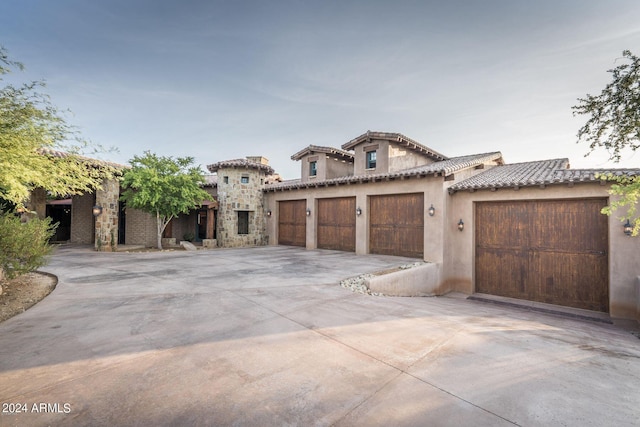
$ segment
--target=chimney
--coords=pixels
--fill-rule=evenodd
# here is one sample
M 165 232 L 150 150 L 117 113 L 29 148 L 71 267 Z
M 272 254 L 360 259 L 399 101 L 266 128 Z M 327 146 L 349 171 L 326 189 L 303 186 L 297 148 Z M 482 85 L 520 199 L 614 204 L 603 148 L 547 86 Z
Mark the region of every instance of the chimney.
M 266 157 L 260 156 L 247 156 L 246 158 L 247 160 L 255 163 L 259 163 L 265 165 L 269 165 L 269 161 Z

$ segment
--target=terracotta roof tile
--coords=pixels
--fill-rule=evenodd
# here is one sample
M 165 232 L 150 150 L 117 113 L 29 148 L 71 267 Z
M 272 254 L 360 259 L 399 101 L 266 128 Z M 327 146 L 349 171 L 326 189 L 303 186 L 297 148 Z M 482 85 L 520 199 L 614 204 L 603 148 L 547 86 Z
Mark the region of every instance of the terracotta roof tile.
M 318 187 L 336 185 L 359 183 L 379 181 L 418 176 L 439 175 L 449 175 L 459 170 L 477 166 L 490 161 L 502 162 L 502 156 L 500 152 L 487 153 L 458 157 L 422 166 L 389 173 L 384 173 L 353 176 L 346 176 L 319 181 L 303 182 L 299 179 L 293 180 L 289 180 L 266 186 L 264 191 L 274 191 Z
M 252 169 L 256 169 L 260 170 L 264 172 L 268 175 L 272 175 L 274 173 L 274 169 L 268 165 L 247 160 L 248 159 L 234 159 L 232 160 L 221 161 L 207 166 L 207 169 L 211 172 L 216 172 L 222 168 L 235 168 Z
M 74 155 L 79 159 L 88 163 L 94 166 L 107 166 L 112 167 L 118 169 L 125 169 L 130 168 L 130 166 L 102 160 L 88 157 L 80 155 Z M 45 147 L 39 149 L 39 152 L 44 155 L 59 158 L 67 158 L 75 154 L 73 154 Z
M 640 169 L 569 169 L 569 160 L 565 158 L 503 165 L 494 167 L 486 171 L 451 186 L 448 192 L 453 193 L 457 191 L 535 186 L 584 182 L 596 182 L 600 181 L 599 175 L 610 174 L 617 175 L 640 176 Z
M 336 148 L 324 146 L 310 145 L 302 150 L 291 156 L 291 160 L 299 160 L 303 157 L 308 154 L 319 153 L 324 153 L 343 160 L 353 161 L 353 154 L 343 150 Z
M 342 150 L 350 150 L 361 143 L 369 141 L 373 139 L 379 139 L 391 141 L 401 146 L 403 146 L 416 152 L 424 154 L 436 161 L 448 160 L 448 157 L 441 154 L 432 149 L 421 144 L 399 133 L 380 132 L 372 131 L 367 131 L 367 132 L 342 145 Z

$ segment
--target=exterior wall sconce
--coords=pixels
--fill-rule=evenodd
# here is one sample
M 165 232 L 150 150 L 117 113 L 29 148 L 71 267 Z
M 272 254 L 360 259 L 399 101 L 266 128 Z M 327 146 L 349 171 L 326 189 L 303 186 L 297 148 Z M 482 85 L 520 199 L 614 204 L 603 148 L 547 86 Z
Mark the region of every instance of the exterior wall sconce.
M 624 234 L 628 236 L 630 236 L 632 235 L 633 227 L 630 222 L 628 218 L 627 220 L 623 227 L 624 227 Z
M 464 223 L 461 218 L 457 225 L 458 230 L 461 232 L 464 230 Z
M 428 212 L 429 216 L 433 217 L 435 214 L 435 209 L 432 203 L 430 207 L 428 210 Z
M 101 214 L 103 210 L 102 206 L 94 205 L 92 209 L 92 213 L 94 217 L 97 217 Z
M 271 210 L 267 210 L 266 214 L 267 214 L 268 217 L 271 217 L 272 216 L 272 212 Z
M 311 211 L 308 207 L 306 210 L 306 215 L 309 216 L 311 215 Z
M 359 207 L 357 207 L 356 210 L 356 215 L 359 216 L 362 214 L 362 209 Z

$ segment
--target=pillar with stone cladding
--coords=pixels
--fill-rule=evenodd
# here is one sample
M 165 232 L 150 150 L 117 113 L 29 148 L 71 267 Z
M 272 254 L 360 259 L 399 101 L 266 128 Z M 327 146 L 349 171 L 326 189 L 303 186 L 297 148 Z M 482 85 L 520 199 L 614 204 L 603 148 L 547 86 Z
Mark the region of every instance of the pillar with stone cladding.
M 102 185 L 102 188 L 96 191 L 96 205 L 102 208 L 102 213 L 95 218 L 95 247 L 97 251 L 105 251 L 107 252 L 116 251 L 117 247 L 118 233 L 119 207 L 119 200 L 120 190 L 119 181 L 115 180 L 105 180 Z

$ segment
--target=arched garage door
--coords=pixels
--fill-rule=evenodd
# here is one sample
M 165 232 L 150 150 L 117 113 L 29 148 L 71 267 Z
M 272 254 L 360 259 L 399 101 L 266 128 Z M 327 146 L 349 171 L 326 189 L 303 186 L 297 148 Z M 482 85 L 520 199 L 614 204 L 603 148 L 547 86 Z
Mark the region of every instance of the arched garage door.
M 292 201 L 282 201 L 278 202 L 278 243 L 282 245 L 301 246 L 306 247 L 306 200 L 294 200 Z
M 487 202 L 476 203 L 476 232 L 475 279 L 477 292 L 604 312 L 608 312 L 609 305 L 608 278 L 608 219 L 599 212 L 606 204 L 606 199 Z
M 371 196 L 369 200 L 370 236 L 370 253 L 422 258 L 424 250 L 424 193 L 415 193 L 413 194 L 403 194 Z
M 318 199 L 317 232 L 317 244 L 318 248 L 348 251 L 354 252 L 356 243 L 355 229 L 356 219 L 356 201 L 355 197 L 344 197 L 340 198 Z

